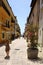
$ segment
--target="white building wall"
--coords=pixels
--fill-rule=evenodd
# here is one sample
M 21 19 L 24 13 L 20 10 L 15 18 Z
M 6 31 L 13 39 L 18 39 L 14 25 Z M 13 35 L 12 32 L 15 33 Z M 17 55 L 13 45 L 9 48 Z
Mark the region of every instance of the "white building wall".
M 39 28 L 38 39 L 38 43 L 41 44 L 42 44 L 42 28 Z
M 40 11 L 39 22 L 39 26 L 38 37 L 38 43 L 42 45 L 43 47 L 43 8 L 42 4 L 43 6 L 42 0 L 40 0 Z
M 43 45 L 43 29 L 42 31 L 42 47 Z

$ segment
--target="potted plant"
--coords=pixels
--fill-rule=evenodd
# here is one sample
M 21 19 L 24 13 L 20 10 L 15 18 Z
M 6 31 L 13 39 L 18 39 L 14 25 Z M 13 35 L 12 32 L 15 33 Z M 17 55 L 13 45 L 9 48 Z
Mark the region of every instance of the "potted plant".
M 36 59 L 38 56 L 38 47 L 37 49 L 38 42 L 37 44 L 38 40 L 37 42 L 38 38 L 37 33 L 37 29 L 32 26 L 34 25 L 30 25 L 29 34 L 28 33 L 30 40 L 30 44 L 27 50 L 27 55 L 29 59 Z

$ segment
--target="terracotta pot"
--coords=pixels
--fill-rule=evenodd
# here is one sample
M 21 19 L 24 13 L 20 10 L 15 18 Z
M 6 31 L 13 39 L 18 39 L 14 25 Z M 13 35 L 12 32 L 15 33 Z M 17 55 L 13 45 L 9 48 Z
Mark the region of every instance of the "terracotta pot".
M 34 49 L 28 48 L 27 51 L 27 55 L 28 59 L 37 59 L 38 57 L 38 49 Z

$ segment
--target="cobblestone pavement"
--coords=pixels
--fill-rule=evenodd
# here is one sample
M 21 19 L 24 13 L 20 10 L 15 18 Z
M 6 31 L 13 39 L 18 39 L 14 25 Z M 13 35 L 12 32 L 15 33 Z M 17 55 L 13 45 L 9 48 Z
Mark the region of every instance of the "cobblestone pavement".
M 36 60 L 28 60 L 27 57 L 27 45 L 26 41 L 22 38 L 18 39 L 15 40 L 15 42 L 14 40 L 10 46 L 11 47 L 10 54 L 10 58 L 11 59 L 7 60 L 4 59 L 5 55 L 5 50 L 4 52 L 5 47 L 4 46 L 0 48 L 0 65 L 43 65 L 43 52 L 39 52 L 39 55 L 38 55 L 40 59 Z M 39 51 L 40 51 L 40 50 L 39 49 Z

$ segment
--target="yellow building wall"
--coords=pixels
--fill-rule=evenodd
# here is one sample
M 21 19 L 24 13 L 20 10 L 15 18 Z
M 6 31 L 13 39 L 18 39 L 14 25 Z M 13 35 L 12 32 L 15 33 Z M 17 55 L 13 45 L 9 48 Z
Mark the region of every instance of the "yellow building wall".
M 0 44 L 2 40 L 7 39 L 6 38 L 6 34 L 8 33 L 5 32 L 8 32 L 12 29 L 10 28 L 5 27 L 1 24 L 6 24 L 6 20 L 9 20 L 10 26 L 11 24 L 11 18 L 2 6 L 0 6 L 0 23 L 1 21 L 0 26 Z M 4 39 L 2 37 L 2 33 L 4 30 L 4 36 L 5 34 L 4 38 L 5 37 Z

